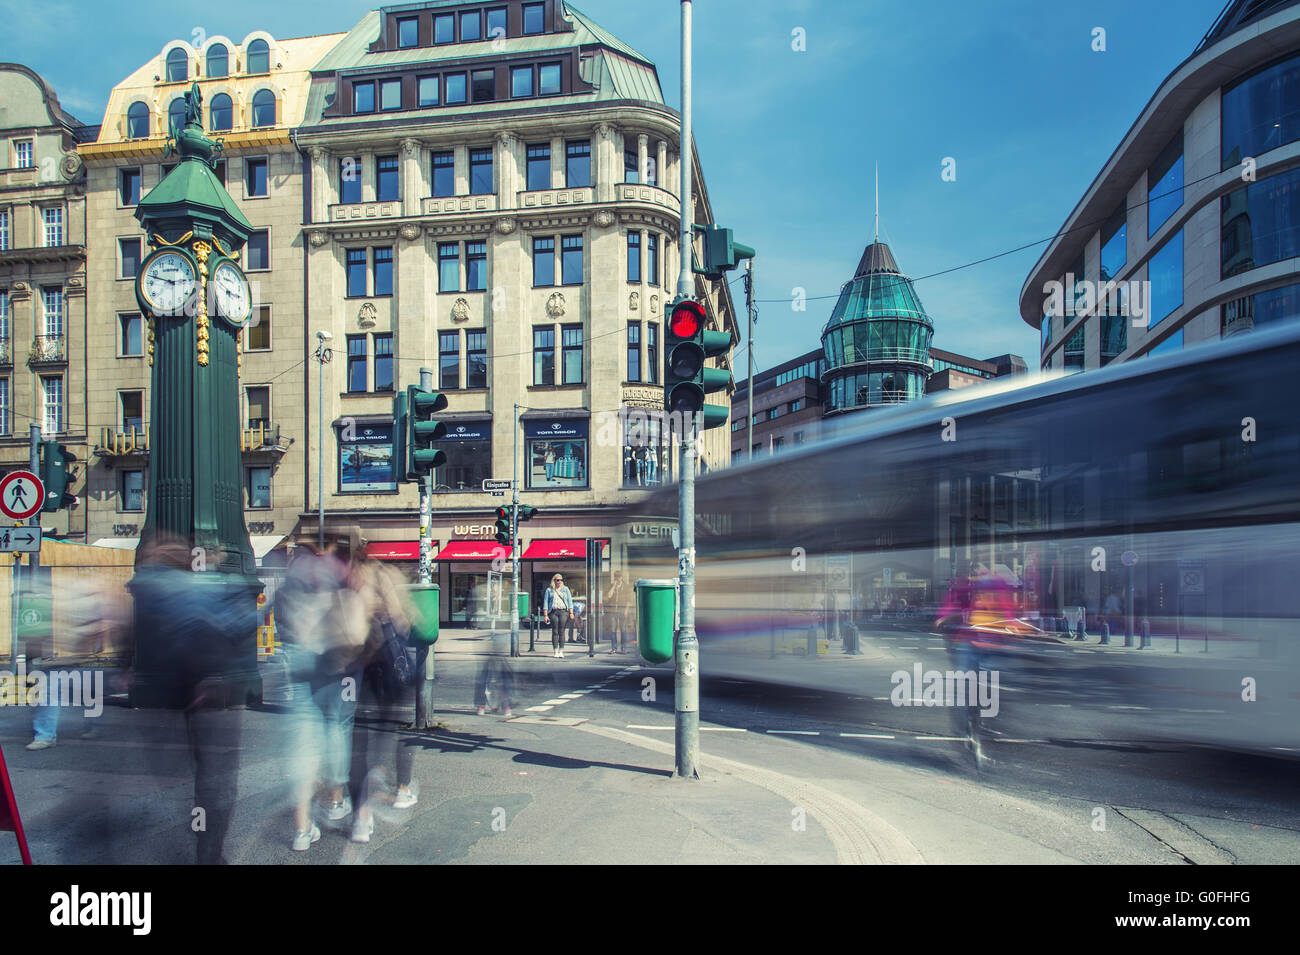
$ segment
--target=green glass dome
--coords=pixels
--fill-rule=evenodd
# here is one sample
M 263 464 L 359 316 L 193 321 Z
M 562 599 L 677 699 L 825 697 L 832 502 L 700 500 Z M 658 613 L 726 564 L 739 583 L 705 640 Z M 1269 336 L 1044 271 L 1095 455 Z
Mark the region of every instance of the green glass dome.
M 900 272 L 888 247 L 877 241 L 867 247 L 852 280 L 844 286 L 822 335 L 823 345 L 829 369 L 864 363 L 907 363 L 929 368 L 933 325 L 910 280 Z

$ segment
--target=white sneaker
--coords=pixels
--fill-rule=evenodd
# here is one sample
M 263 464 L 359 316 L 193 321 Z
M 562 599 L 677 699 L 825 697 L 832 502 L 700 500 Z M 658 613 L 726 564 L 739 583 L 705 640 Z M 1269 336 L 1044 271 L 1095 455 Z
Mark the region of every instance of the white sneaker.
M 375 828 L 374 819 L 372 815 L 368 821 L 368 825 L 364 825 L 359 817 L 356 821 L 355 820 L 351 837 L 351 841 L 355 843 L 365 844 L 369 843 Z
M 392 806 L 396 809 L 404 809 L 412 807 L 418 803 L 418 797 L 414 790 L 410 789 L 405 791 L 399 791 Z
M 26 749 L 30 751 L 36 751 L 51 748 L 55 746 L 56 742 L 52 740 L 36 740 L 26 745 Z
M 350 796 L 345 796 L 343 800 L 334 802 L 330 806 L 328 812 L 328 819 L 331 821 L 339 821 L 343 819 L 352 812 L 352 807 Z
M 310 846 L 321 838 L 321 831 L 314 823 L 309 830 L 300 830 L 295 835 L 292 847 L 293 851 L 306 851 Z

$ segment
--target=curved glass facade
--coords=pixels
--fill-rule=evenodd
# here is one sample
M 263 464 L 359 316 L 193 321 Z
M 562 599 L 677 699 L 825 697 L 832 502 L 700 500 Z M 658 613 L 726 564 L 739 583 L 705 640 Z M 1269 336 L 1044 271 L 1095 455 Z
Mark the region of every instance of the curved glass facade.
M 1300 255 L 1300 169 L 1293 169 L 1250 184 L 1221 197 L 1221 278 L 1226 278 L 1266 265 Z
M 1247 157 L 1254 157 L 1300 139 L 1300 54 L 1293 54 L 1288 58 L 1270 65 L 1224 89 L 1222 95 L 1221 129 L 1223 170 L 1240 163 Z
M 821 337 L 827 364 L 826 379 L 827 411 L 836 411 L 907 401 L 921 397 L 932 369 L 930 355 L 934 327 L 910 280 L 899 272 L 888 247 L 876 241 L 866 249 L 853 279 L 843 288 Z

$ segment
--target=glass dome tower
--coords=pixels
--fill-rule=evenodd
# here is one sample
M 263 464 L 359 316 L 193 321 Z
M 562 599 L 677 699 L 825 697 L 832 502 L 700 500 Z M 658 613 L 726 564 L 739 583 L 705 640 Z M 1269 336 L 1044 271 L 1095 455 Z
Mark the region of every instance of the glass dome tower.
M 928 376 L 933 372 L 930 355 L 934 326 L 916 293 L 911 280 L 900 272 L 889 248 L 877 239 L 866 248 L 852 280 L 844 286 L 821 336 L 827 365 L 824 383 L 827 416 L 855 409 L 899 403 L 923 397 Z

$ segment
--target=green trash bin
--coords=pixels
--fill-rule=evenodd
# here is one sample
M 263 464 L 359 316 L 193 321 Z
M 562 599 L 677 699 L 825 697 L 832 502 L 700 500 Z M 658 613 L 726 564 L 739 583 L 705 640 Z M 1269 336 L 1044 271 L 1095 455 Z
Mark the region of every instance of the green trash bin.
M 411 584 L 408 589 L 410 597 L 419 617 L 412 626 L 409 639 L 412 644 L 422 643 L 430 645 L 436 643 L 439 635 L 439 586 L 435 584 Z
M 524 592 L 517 593 L 517 608 L 518 616 L 521 620 L 526 619 L 529 615 L 529 595 Z
M 648 662 L 658 664 L 673 659 L 676 624 L 676 599 L 677 581 L 669 579 L 641 579 L 636 582 L 637 619 L 638 623 L 638 648 L 641 657 Z

